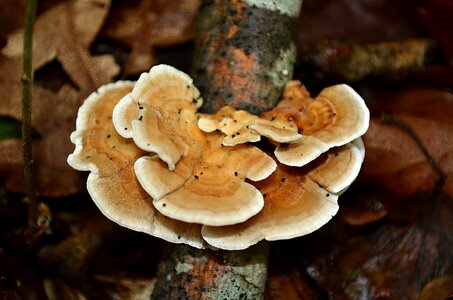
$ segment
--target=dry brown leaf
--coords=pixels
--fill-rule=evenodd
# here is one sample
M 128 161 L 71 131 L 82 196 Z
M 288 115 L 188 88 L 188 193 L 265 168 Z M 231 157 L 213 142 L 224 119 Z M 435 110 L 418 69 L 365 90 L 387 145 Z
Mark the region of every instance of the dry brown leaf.
M 153 47 L 165 47 L 186 42 L 193 38 L 194 20 L 200 5 L 200 0 L 178 1 L 150 1 L 143 0 L 131 2 L 126 1 L 118 2 L 113 4 L 111 13 L 107 19 L 106 25 L 100 34 L 107 38 L 115 40 L 133 49 L 124 68 L 123 76 L 141 73 L 148 70 L 152 65 L 156 63 L 156 59 L 153 55 Z
M 0 42 L 3 37 L 6 34 L 22 25 L 24 20 L 23 16 L 25 9 L 25 0 L 4 0 L 0 2 Z
M 382 120 L 376 118 L 371 121 L 370 127 L 364 138 L 367 152 L 362 173 L 362 179 L 382 185 L 397 195 L 407 197 L 417 191 L 433 189 L 439 176 L 433 169 L 420 148 L 409 134 L 399 126 L 385 124 Z M 414 133 L 418 136 L 432 156 L 434 160 L 448 177 L 443 189 L 453 195 L 453 140 L 452 136 L 453 124 L 450 114 L 453 109 L 453 95 L 447 92 L 425 89 L 415 88 L 391 95 L 393 101 L 384 108 L 389 109 L 399 119 L 409 125 Z
M 77 0 L 62 3 L 50 9 L 39 16 L 36 21 L 33 37 L 34 50 L 33 55 L 33 69 L 36 70 L 55 59 L 59 61 L 64 69 L 80 90 L 85 91 L 91 91 L 103 84 L 110 82 L 111 76 L 116 74 L 119 70 L 112 57 L 108 55 L 93 57 L 89 54 L 88 48 L 100 29 L 109 10 L 110 0 L 95 1 L 91 0 Z M 9 36 L 7 44 L 2 50 L 2 54 L 11 59 L 19 59 L 22 55 L 23 32 L 19 31 Z
M 453 269 L 453 258 L 451 249 L 453 240 L 452 228 L 453 212 L 453 200 L 444 194 L 434 197 L 431 192 L 415 194 L 407 208 L 413 205 L 418 206 L 418 213 L 412 223 L 386 223 L 359 234 L 354 234 L 343 229 L 339 223 L 333 225 L 329 233 L 319 231 L 310 236 L 301 245 L 292 245 L 292 259 L 304 261 L 306 271 L 315 282 L 317 287 L 330 295 L 334 299 L 417 299 L 423 286 L 436 277 L 451 273 Z M 432 297 L 428 299 L 444 299 Z
M 88 50 L 89 45 L 95 37 L 108 11 L 110 0 L 96 1 L 79 0 L 60 3 L 37 17 L 34 35 L 34 50 L 33 54 L 35 71 L 50 61 L 57 60 L 78 89 L 65 84 L 55 93 L 40 87 L 34 87 L 33 94 L 32 126 L 40 137 L 33 142 L 37 185 L 39 195 L 57 197 L 73 194 L 82 190 L 84 186 L 81 176 L 67 165 L 66 158 L 74 149 L 68 137 L 74 128 L 77 111 L 84 98 L 99 86 L 111 81 L 119 70 L 111 55 L 91 56 Z M 0 115 L 9 116 L 21 120 L 21 80 L 22 31 L 11 35 L 0 57 L 0 67 L 3 71 L 0 75 Z M 23 191 L 23 177 L 20 162 L 22 161 L 20 140 L 2 140 L 0 144 L 0 168 L 4 182 L 8 189 L 15 191 Z
M 278 274 L 280 275 L 270 275 L 267 280 L 266 292 L 265 299 L 268 300 L 306 300 L 309 298 L 303 297 L 299 294 L 295 281 L 299 279 L 290 277 L 292 276 Z

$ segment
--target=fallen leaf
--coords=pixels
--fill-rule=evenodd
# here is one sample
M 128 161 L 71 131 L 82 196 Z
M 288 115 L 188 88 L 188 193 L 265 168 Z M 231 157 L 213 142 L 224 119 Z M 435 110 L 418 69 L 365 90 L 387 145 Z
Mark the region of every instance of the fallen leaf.
M 74 130 L 77 111 L 83 100 L 96 88 L 111 81 L 119 70 L 111 55 L 93 56 L 87 51 L 101 26 L 109 8 L 110 1 L 76 0 L 61 3 L 44 12 L 37 18 L 34 34 L 33 69 L 36 71 L 55 59 L 59 62 L 71 81 L 64 84 L 56 92 L 37 86 L 33 88 L 32 128 L 40 135 L 33 143 L 33 147 L 38 195 L 57 197 L 78 193 L 84 189 L 82 176 L 67 165 L 66 158 L 74 150 L 68 136 Z M 7 44 L 2 50 L 0 57 L 0 66 L 3 71 L 0 75 L 0 114 L 21 120 L 22 32 L 17 32 L 10 35 Z M 21 142 L 17 140 L 2 140 L 0 144 L 0 167 L 6 188 L 20 193 L 24 188 L 21 161 Z
M 361 188 L 357 188 L 354 186 L 352 190 L 352 196 L 344 198 L 347 201 L 342 201 L 340 207 L 339 216 L 344 223 L 353 226 L 361 226 L 370 224 L 381 220 L 387 216 L 387 210 L 381 200 L 381 196 L 378 191 L 369 187 Z
M 151 1 L 141 0 L 132 2 L 117 2 L 112 5 L 112 10 L 101 33 L 102 37 L 114 40 L 132 48 L 131 53 L 124 67 L 123 77 L 140 73 L 149 70 L 151 66 L 157 63 L 157 60 L 153 54 L 154 47 L 166 47 L 186 42 L 192 39 L 194 34 L 194 20 L 200 6 L 200 0 L 180 1 Z
M 378 184 L 392 192 L 394 197 L 407 197 L 418 191 L 432 190 L 440 176 L 434 171 L 427 158 L 410 134 L 397 125 L 386 124 L 379 118 L 373 118 L 368 131 L 363 138 L 367 150 L 361 180 Z M 395 117 L 410 126 L 411 130 L 418 137 L 429 152 L 435 162 L 448 177 L 443 187 L 445 191 L 453 195 L 453 141 L 451 133 L 453 129 L 453 124 L 450 114 L 453 109 L 453 97 L 452 93 L 435 90 L 415 88 L 387 95 L 387 103 L 381 104 L 382 110 L 390 110 Z
M 435 279 L 427 284 L 423 289 L 420 294 L 419 300 L 442 299 L 451 299 L 453 296 L 453 275 L 449 274 Z
M 117 274 L 94 275 L 96 280 L 101 286 L 103 286 L 110 299 L 140 300 L 151 299 L 152 291 L 153 291 L 156 280 L 155 278 L 141 278 L 136 276 L 125 274 L 121 274 L 115 273 Z
M 422 2 L 419 8 L 419 13 L 431 34 L 436 38 L 442 49 L 451 66 L 453 63 L 453 21 L 451 17 L 451 12 L 453 8 L 453 2 L 446 0 L 432 0 L 430 1 Z
M 453 272 L 453 253 L 451 249 L 453 242 L 452 222 L 453 218 L 453 201 L 448 195 L 443 194 L 436 196 L 429 192 L 415 194 L 411 200 L 411 204 L 418 206 L 418 213 L 411 223 L 386 222 L 381 226 L 375 227 L 370 230 L 354 234 L 346 229 L 340 222 L 332 223 L 327 227 L 299 241 L 287 242 L 291 250 L 287 250 L 286 256 L 301 269 L 305 269 L 306 274 L 314 281 L 316 287 L 332 299 L 417 299 L 422 288 L 433 278 Z
M 307 297 L 302 298 L 295 286 L 294 279 L 287 275 L 283 275 L 270 275 L 267 280 L 265 300 L 307 300 Z
M 75 0 L 62 3 L 53 7 L 39 16 L 34 27 L 33 42 L 34 46 L 33 57 L 33 69 L 36 70 L 55 59 L 59 61 L 64 69 L 80 90 L 85 91 L 91 91 L 103 84 L 111 81 L 111 77 L 116 74 L 119 70 L 112 57 L 107 55 L 95 57 L 91 56 L 88 49 L 100 29 L 109 10 L 110 0 Z M 20 59 L 22 55 L 23 30 L 10 35 L 6 45 L 2 50 L 3 55 L 12 59 Z
M 24 0 L 4 0 L 0 2 L 0 44 L 4 35 L 14 30 L 23 25 L 24 20 L 25 2 Z

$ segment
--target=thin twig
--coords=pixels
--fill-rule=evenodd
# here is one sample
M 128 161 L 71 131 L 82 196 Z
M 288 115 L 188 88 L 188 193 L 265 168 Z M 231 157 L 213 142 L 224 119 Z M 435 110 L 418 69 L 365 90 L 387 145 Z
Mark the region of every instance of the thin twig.
M 442 187 L 445 182 L 447 177 L 446 173 L 442 170 L 428 150 L 423 143 L 420 138 L 413 130 L 411 126 L 396 116 L 384 113 L 382 116 L 382 121 L 387 124 L 397 126 L 404 130 L 414 141 L 422 152 L 424 156 L 425 156 L 431 167 L 438 175 L 439 179 L 437 180 L 435 190 L 440 191 Z
M 33 74 L 32 65 L 32 52 L 33 44 L 32 39 L 34 20 L 35 21 L 37 0 L 27 0 L 25 16 L 25 24 L 23 46 L 23 65 L 22 88 L 22 143 L 24 167 L 24 172 L 26 191 L 29 203 L 29 207 L 28 222 L 30 226 L 36 226 L 38 215 L 38 207 L 37 203 L 34 177 L 33 170 L 32 145 L 32 134 L 31 121 L 32 99 Z

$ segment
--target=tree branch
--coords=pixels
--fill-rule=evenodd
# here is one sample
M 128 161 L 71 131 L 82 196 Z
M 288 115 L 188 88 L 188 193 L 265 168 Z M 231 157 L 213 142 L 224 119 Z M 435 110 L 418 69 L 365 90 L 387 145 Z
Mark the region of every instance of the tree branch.
M 230 0 L 204 1 L 198 20 L 192 75 L 205 103 L 203 108 L 205 112 L 214 113 L 225 104 L 257 114 L 273 107 L 280 98 L 285 85 L 292 77 L 296 53 L 295 47 L 292 41 L 292 31 L 297 20 L 302 1 Z M 245 250 L 235 251 L 196 250 L 184 245 L 175 245 L 168 259 L 161 263 L 152 299 L 263 299 L 266 282 L 269 243 L 264 241 Z

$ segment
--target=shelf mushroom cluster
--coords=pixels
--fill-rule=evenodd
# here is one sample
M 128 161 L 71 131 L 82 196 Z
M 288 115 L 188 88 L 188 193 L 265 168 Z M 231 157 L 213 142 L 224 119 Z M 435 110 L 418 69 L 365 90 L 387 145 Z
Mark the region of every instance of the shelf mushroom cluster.
M 142 75 L 136 83 L 123 81 L 103 86 L 85 100 L 78 113 L 76 131 L 72 133 L 71 140 L 77 147 L 67 160 L 74 169 L 90 171 L 86 187 L 95 203 L 106 216 L 120 225 L 176 243 L 184 243 L 200 248 L 208 246 L 230 250 L 244 249 L 264 239 L 269 240 L 288 239 L 310 233 L 328 222 L 338 210 L 337 197 L 357 178 L 364 156 L 364 148 L 360 138 L 368 128 L 369 113 L 361 97 L 346 85 L 338 85 L 324 89 L 314 100 L 299 82 L 293 80 L 287 84 L 283 99 L 276 108 L 258 117 L 226 106 L 213 115 L 197 113 L 203 102 L 199 92 L 188 75 L 168 65 L 158 65 Z M 267 144 L 257 143 L 263 137 L 271 142 Z M 274 154 L 269 148 L 275 148 Z

